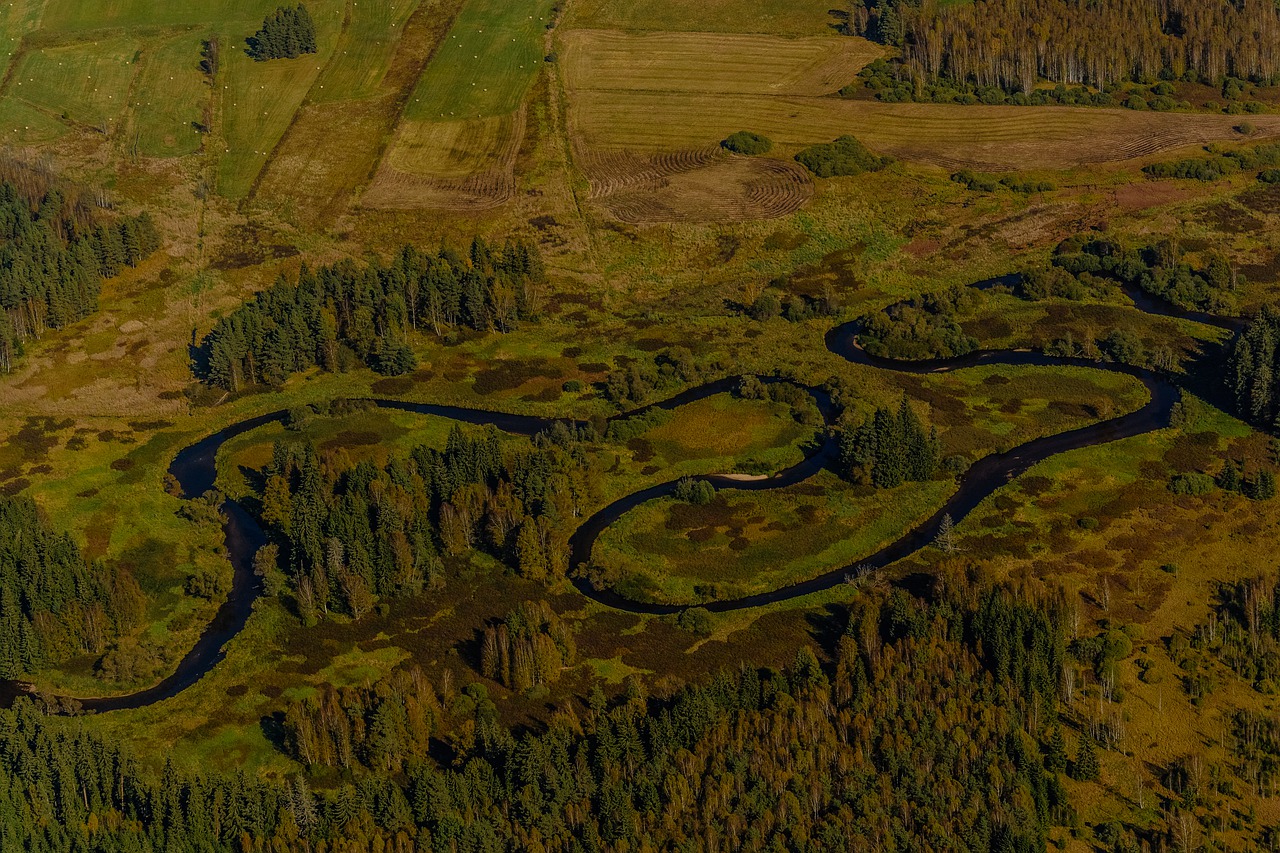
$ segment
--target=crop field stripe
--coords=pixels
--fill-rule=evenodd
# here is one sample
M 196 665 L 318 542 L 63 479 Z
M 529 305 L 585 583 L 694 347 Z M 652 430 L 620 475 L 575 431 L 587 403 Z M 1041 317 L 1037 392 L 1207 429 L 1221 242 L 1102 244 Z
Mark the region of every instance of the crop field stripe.
M 10 79 L 24 52 L 24 41 L 27 34 L 35 30 L 40 21 L 43 4 L 40 0 L 13 0 L 7 4 L 0 6 L 0 68 L 4 69 L 0 76 L 0 94 L 6 93 Z
M 313 85 L 307 99 L 309 103 L 373 97 L 378 94 L 382 81 L 390 66 L 404 28 L 419 6 L 419 0 L 364 0 L 348 5 L 346 22 L 333 56 Z
M 1170 114 L 1068 107 L 993 107 L 916 104 L 887 104 L 819 98 L 748 96 L 732 98 L 712 94 L 619 92 L 580 91 L 571 108 L 571 127 L 581 144 L 590 148 L 671 151 L 705 146 L 738 129 L 749 128 L 785 145 L 808 145 L 852 133 L 875 149 L 905 158 L 944 165 L 967 164 L 997 169 L 1065 166 L 1130 159 L 1180 147 L 1236 138 L 1232 116 Z M 1280 135 L 1280 116 L 1257 115 L 1253 120 L 1261 137 Z
M 233 199 L 244 198 L 253 187 L 270 155 L 284 135 L 315 80 L 336 49 L 345 8 L 341 0 L 314 0 L 310 8 L 316 23 L 318 52 L 290 60 L 253 61 L 244 51 L 245 38 L 260 25 L 260 20 L 240 23 L 232 22 L 221 25 L 222 59 L 219 77 L 224 145 L 219 164 L 218 186 L 220 194 Z
M 407 106 L 406 118 L 410 120 L 434 120 L 509 115 L 519 107 L 543 60 L 543 36 L 554 0 L 467 0 L 436 54 L 428 64 Z
M 344 55 L 335 50 L 334 57 L 324 68 L 259 176 L 249 197 L 254 198 L 267 186 L 273 197 L 308 197 L 317 203 L 313 212 L 322 218 L 355 197 L 374 180 L 407 102 L 430 58 L 436 53 L 460 6 L 451 0 L 424 0 L 405 6 L 395 0 L 380 0 L 379 6 L 385 13 L 395 8 L 410 9 L 402 19 L 378 15 L 390 40 L 374 79 L 366 73 L 367 57 Z M 360 16 L 349 16 L 338 46 L 351 43 L 354 29 L 362 26 Z M 356 87 L 332 94 L 328 88 L 335 79 Z
M 787 38 L 759 35 L 739 35 L 712 33 L 658 33 L 638 35 L 609 30 L 573 30 L 562 36 L 564 69 L 571 88 L 624 91 L 722 92 L 727 94 L 822 95 L 834 93 L 854 79 L 861 68 L 885 53 L 881 47 L 861 38 Z

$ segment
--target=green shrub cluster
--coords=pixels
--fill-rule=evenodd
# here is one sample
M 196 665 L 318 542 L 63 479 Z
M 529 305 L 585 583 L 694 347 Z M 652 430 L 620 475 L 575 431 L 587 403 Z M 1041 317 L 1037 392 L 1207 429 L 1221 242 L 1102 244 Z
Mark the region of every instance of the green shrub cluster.
M 746 155 L 761 155 L 769 152 L 773 146 L 771 140 L 757 133 L 746 131 L 738 131 L 730 135 L 720 143 L 722 148 L 734 153 Z
M 818 177 L 828 178 L 838 176 L 854 176 L 883 169 L 892 162 L 892 158 L 879 156 L 873 153 L 854 137 L 845 135 L 830 143 L 823 143 L 801 150 L 794 159 Z

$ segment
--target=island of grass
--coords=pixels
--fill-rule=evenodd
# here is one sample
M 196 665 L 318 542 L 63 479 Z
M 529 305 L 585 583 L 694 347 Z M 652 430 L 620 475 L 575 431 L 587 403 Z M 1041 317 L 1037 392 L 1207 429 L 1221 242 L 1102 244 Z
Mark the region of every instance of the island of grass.
M 729 393 L 719 393 L 682 406 L 671 412 L 656 411 L 646 415 L 638 425 L 644 430 L 624 440 L 633 462 L 643 465 L 643 472 L 652 473 L 662 470 L 680 474 L 717 473 L 768 474 L 795 464 L 803 458 L 803 447 L 815 440 L 815 431 L 822 419 L 806 394 L 798 407 L 768 399 L 745 399 Z M 614 427 L 614 434 L 621 438 L 627 430 L 624 422 Z
M 870 555 L 934 512 L 956 486 L 950 477 L 881 490 L 851 484 L 827 470 L 805 482 L 777 490 L 754 492 L 723 489 L 705 506 L 665 497 L 639 505 L 603 532 L 594 547 L 593 562 L 602 577 L 629 598 L 667 603 L 696 604 L 751 595 L 803 581 Z

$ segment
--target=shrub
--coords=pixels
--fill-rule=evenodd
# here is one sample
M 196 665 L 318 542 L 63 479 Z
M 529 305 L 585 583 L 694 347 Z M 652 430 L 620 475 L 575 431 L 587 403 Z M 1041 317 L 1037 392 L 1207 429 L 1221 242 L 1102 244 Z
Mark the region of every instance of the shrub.
M 853 176 L 882 169 L 892 162 L 891 158 L 878 156 L 869 150 L 853 136 L 843 136 L 830 143 L 820 144 L 809 147 L 798 153 L 794 159 L 818 177 Z
M 710 612 L 701 607 L 692 607 L 680 612 L 677 618 L 677 624 L 681 629 L 693 634 L 708 635 L 714 630 L 714 623 Z
M 770 151 L 772 147 L 772 141 L 759 134 L 748 131 L 739 131 L 730 135 L 720 143 L 722 148 L 734 153 L 746 155 L 761 155 Z
M 1205 495 L 1212 491 L 1215 486 L 1214 478 L 1205 473 L 1176 473 L 1170 480 L 1169 489 L 1173 494 L 1188 495 Z

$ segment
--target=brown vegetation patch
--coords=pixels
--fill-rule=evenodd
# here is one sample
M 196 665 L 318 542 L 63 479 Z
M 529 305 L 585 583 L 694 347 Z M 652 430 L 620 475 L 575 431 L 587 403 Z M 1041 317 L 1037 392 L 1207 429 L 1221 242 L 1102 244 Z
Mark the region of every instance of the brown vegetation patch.
M 726 156 L 717 158 L 706 166 L 664 176 L 644 185 L 634 185 L 625 190 L 599 196 L 599 201 L 616 219 L 635 224 L 648 224 L 674 222 L 714 222 L 770 219 L 789 215 L 802 207 L 813 196 L 813 184 L 807 172 L 796 163 L 770 159 Z
M 525 111 L 523 107 L 510 117 L 509 126 L 505 124 L 492 150 L 482 160 L 484 166 L 461 175 L 436 157 L 409 171 L 410 164 L 393 165 L 391 155 L 383 159 L 371 184 L 361 196 L 360 203 L 365 207 L 383 209 L 436 209 L 463 212 L 489 210 L 505 204 L 514 197 L 516 189 L 514 166 L 525 131 Z M 442 154 L 445 161 L 453 154 L 451 150 Z M 407 131 L 403 125 L 399 132 L 402 138 Z
M 1257 186 L 1240 194 L 1236 199 L 1240 204 L 1255 212 L 1269 215 L 1280 214 L 1280 184 L 1268 184 Z
M 397 377 L 388 377 L 375 381 L 371 386 L 371 390 L 379 394 L 399 395 L 409 392 L 415 384 L 413 379 L 408 376 L 399 376 Z
M 1213 225 L 1219 231 L 1230 233 L 1253 233 L 1264 229 L 1264 222 L 1251 214 L 1241 207 L 1229 201 L 1223 201 L 1201 207 L 1194 212 L 1199 219 Z
M 563 377 L 562 369 L 544 359 L 509 359 L 496 362 L 476 374 L 474 381 L 474 388 L 477 393 L 484 395 L 515 389 L 529 381 L 538 378 L 547 378 L 554 379 Z
M 296 247 L 278 242 L 275 234 L 253 223 L 248 223 L 235 226 L 228 230 L 225 241 L 214 253 L 215 260 L 210 264 L 214 269 L 226 271 L 256 266 L 267 262 L 296 256 L 300 253 Z
M 1241 275 L 1245 276 L 1250 282 L 1265 283 L 1275 282 L 1280 279 L 1280 253 L 1273 253 L 1267 260 L 1260 260 L 1256 263 L 1242 266 L 1238 268 Z

